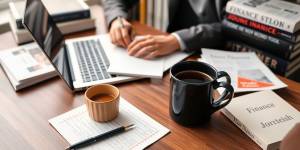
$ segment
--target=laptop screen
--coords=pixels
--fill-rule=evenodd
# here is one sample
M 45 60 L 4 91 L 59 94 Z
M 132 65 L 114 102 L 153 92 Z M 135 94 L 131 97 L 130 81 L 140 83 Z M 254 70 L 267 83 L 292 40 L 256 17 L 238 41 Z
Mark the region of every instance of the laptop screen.
M 64 48 L 64 38 L 61 32 L 56 25 L 56 24 L 41 1 L 42 0 L 27 0 L 24 15 L 23 24 L 28 30 L 31 34 L 33 38 L 37 43 L 52 63 L 61 76 L 71 89 L 73 89 L 71 75 L 70 77 L 70 72 L 66 50 Z

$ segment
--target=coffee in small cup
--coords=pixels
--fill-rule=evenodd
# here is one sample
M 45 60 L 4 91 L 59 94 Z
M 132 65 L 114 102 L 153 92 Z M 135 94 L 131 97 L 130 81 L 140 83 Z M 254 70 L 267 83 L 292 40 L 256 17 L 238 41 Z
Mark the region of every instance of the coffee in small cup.
M 119 105 L 120 93 L 118 89 L 114 86 L 107 84 L 100 84 L 95 86 L 88 88 L 86 92 L 85 93 L 85 101 L 86 105 L 90 118 L 98 122 L 104 122 L 112 120 L 118 116 L 119 110 Z
M 90 98 L 92 101 L 99 102 L 108 102 L 112 100 L 113 98 L 114 100 L 114 96 L 113 96 L 109 94 L 97 94 L 95 95 Z

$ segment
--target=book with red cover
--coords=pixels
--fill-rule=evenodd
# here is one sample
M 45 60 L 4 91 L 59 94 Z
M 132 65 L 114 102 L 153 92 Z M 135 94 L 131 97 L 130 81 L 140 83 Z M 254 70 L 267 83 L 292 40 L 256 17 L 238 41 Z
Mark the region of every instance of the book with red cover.
M 277 28 L 260 23 L 243 17 L 238 16 L 233 14 L 227 13 L 225 16 L 226 19 L 233 22 L 243 26 L 251 28 L 262 32 L 272 36 L 278 38 L 289 41 L 295 43 L 299 42 L 300 40 L 300 32 L 292 33 L 287 32 Z

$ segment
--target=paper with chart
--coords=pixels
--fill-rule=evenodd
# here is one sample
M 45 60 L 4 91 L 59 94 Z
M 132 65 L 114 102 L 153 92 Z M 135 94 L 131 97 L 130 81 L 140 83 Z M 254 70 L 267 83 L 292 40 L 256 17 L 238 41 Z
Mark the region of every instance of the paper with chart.
M 88 138 L 105 132 L 113 129 L 122 125 L 130 124 L 134 124 L 137 126 L 133 129 L 128 131 L 114 136 L 84 148 L 84 149 L 89 150 L 95 149 L 116 150 L 124 150 L 128 149 L 133 150 L 140 150 L 145 148 L 161 138 L 165 135 L 170 132 L 167 128 L 163 126 L 135 107 L 122 98 L 120 100 L 120 111 L 118 117 L 114 120 L 110 122 L 104 123 L 99 123 L 94 121 L 89 118 L 87 110 L 85 105 L 81 106 L 61 115 L 51 119 L 49 121 L 52 126 L 71 144 L 81 141 Z
M 256 55 L 254 52 L 232 52 L 209 49 L 203 48 L 201 58 L 206 62 L 214 66 L 217 70 L 222 71 L 226 71 L 230 75 L 235 92 L 256 91 L 266 90 L 270 90 L 282 88 L 288 86 L 281 81 L 272 73 L 270 69 L 265 66 Z

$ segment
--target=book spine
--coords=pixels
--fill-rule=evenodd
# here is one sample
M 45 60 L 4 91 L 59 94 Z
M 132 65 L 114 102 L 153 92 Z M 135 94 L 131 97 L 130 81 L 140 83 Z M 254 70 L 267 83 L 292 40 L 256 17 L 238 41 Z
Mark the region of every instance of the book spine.
M 154 28 L 159 29 L 157 30 L 161 30 L 161 25 L 162 9 L 162 0 L 153 0 L 154 2 Z
M 287 40 L 291 42 L 298 42 L 297 39 L 297 35 L 300 34 L 300 33 L 296 33 L 294 34 L 281 30 L 277 28 L 262 24 L 258 22 L 250 20 L 246 18 L 242 17 L 232 14 L 226 14 L 225 18 L 228 20 L 238 24 L 241 25 L 251 28 L 252 28 L 270 35 L 274 37 L 276 37 L 282 39 Z
M 267 66 L 274 72 L 277 74 L 284 76 L 285 72 L 289 71 L 288 70 L 288 66 L 289 62 L 288 61 L 275 56 L 265 51 L 248 46 L 248 45 L 241 42 L 231 41 L 226 41 L 225 48 L 228 50 L 238 52 L 255 52 L 262 62 Z
M 90 10 L 84 10 L 80 11 L 72 12 L 60 14 L 56 14 L 50 15 L 53 17 L 53 21 L 57 23 L 62 22 L 72 21 L 82 19 L 90 18 Z M 22 23 L 22 19 L 18 19 L 16 20 L 17 28 L 20 29 L 24 29 L 24 27 Z
M 267 14 L 266 14 L 263 12 L 258 10 L 258 8 L 246 6 L 245 7 L 244 3 L 240 4 L 239 1 L 229 1 L 226 6 L 226 12 L 240 16 L 248 19 L 253 20 L 260 23 L 274 27 L 291 33 L 294 33 L 294 29 L 295 29 L 296 25 L 295 23 L 291 23 L 287 20 L 281 17 L 277 17 L 271 13 Z
M 90 18 L 90 10 L 84 10 L 80 11 L 72 12 L 60 14 L 56 14 L 50 15 L 53 17 L 53 21 L 55 21 L 57 23 L 61 22 L 72 21 L 82 19 Z
M 146 14 L 147 16 L 147 4 L 146 0 L 140 0 L 139 11 L 139 18 L 140 16 L 139 20 L 141 24 L 146 24 L 146 18 L 147 20 Z
M 147 11 L 147 17 L 146 22 L 147 20 L 147 25 L 152 27 L 153 25 L 153 15 L 154 17 L 153 10 L 153 0 L 147 0 L 147 9 L 146 7 Z
M 162 0 L 162 30 L 163 32 L 167 32 L 167 27 L 169 23 L 169 19 L 167 18 L 169 18 L 168 14 L 169 16 L 168 11 L 168 1 L 166 0 Z
M 239 39 L 250 44 L 258 47 L 262 49 L 265 49 L 279 56 L 289 57 L 290 53 L 295 50 L 294 49 L 294 44 L 283 40 L 278 39 L 255 30 L 240 25 L 229 21 L 225 18 L 222 22 L 224 29 L 225 34 L 229 34 L 227 35 L 233 38 L 238 39 Z
M 234 116 L 225 108 L 224 108 L 220 111 L 230 120 L 239 128 L 249 137 L 262 148 L 265 149 L 267 149 L 267 144 L 263 142 L 250 130 L 238 119 Z

